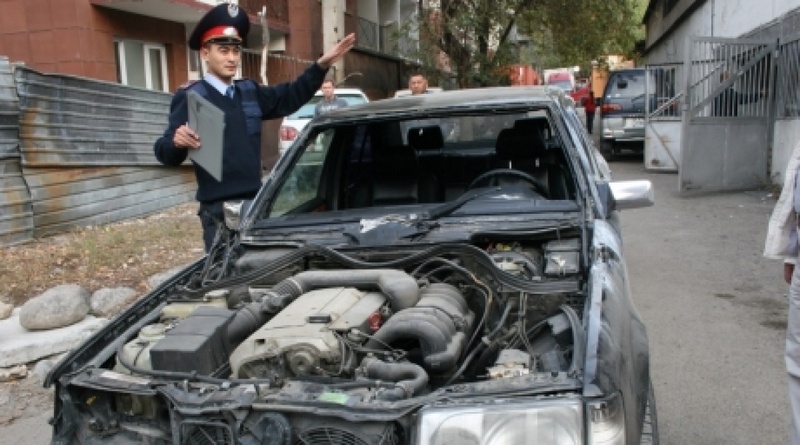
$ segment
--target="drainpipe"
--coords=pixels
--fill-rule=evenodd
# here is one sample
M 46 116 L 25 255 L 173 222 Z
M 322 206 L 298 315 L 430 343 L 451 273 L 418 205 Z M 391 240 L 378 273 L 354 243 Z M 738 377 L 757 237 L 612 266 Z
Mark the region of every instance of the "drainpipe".
M 345 0 L 323 0 L 321 3 L 322 12 L 323 52 L 334 45 L 345 36 Z M 343 80 L 344 74 L 344 60 L 341 59 L 334 64 L 330 73 L 335 84 L 339 83 Z

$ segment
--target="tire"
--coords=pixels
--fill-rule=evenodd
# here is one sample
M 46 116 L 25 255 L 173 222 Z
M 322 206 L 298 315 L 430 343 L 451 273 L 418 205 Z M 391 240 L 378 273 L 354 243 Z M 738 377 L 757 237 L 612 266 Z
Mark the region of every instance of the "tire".
M 613 141 L 600 141 L 600 152 L 607 162 L 610 162 L 614 160 L 616 152 L 619 152 L 615 145 Z
M 654 390 L 651 381 L 648 394 L 648 399 L 645 411 L 645 415 L 640 443 L 642 445 L 658 445 L 659 441 L 657 415 L 656 403 Z

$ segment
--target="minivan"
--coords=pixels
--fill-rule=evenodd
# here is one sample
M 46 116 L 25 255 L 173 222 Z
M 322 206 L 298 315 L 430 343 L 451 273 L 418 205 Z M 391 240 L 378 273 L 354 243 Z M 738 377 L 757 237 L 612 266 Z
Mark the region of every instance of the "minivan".
M 642 153 L 644 148 L 645 132 L 644 121 L 646 105 L 646 70 L 642 68 L 634 69 L 615 70 L 611 72 L 599 104 L 600 120 L 600 151 L 607 160 L 612 160 L 614 156 L 624 149 Z

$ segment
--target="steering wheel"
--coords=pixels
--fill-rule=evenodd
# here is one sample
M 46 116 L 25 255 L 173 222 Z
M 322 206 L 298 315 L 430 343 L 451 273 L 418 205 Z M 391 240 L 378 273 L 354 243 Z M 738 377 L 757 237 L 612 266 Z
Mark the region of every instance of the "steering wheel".
M 494 169 L 480 175 L 471 182 L 467 188 L 469 190 L 479 186 L 497 184 L 499 178 L 504 177 L 509 177 L 523 180 L 533 186 L 534 190 L 538 193 L 546 197 L 547 197 L 547 186 L 541 183 L 538 179 L 527 173 L 519 170 L 509 169 Z

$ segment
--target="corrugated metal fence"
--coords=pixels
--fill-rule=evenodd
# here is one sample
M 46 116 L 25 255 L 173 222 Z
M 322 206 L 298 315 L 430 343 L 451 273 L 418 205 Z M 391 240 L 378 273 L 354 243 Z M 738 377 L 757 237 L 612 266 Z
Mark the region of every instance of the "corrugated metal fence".
M 0 59 L 0 177 L 0 245 L 19 243 L 35 237 L 66 231 L 75 227 L 107 223 L 156 212 L 193 199 L 196 186 L 190 165 L 176 169 L 162 166 L 154 159 L 152 145 L 165 128 L 171 94 L 66 75 L 46 75 L 27 68 L 10 66 L 7 59 Z
M 27 241 L 33 237 L 33 219 L 30 194 L 25 183 L 20 166 L 19 137 L 18 139 L 19 116 L 17 94 L 14 84 L 12 68 L 7 58 L 0 56 L 0 245 L 10 245 Z

